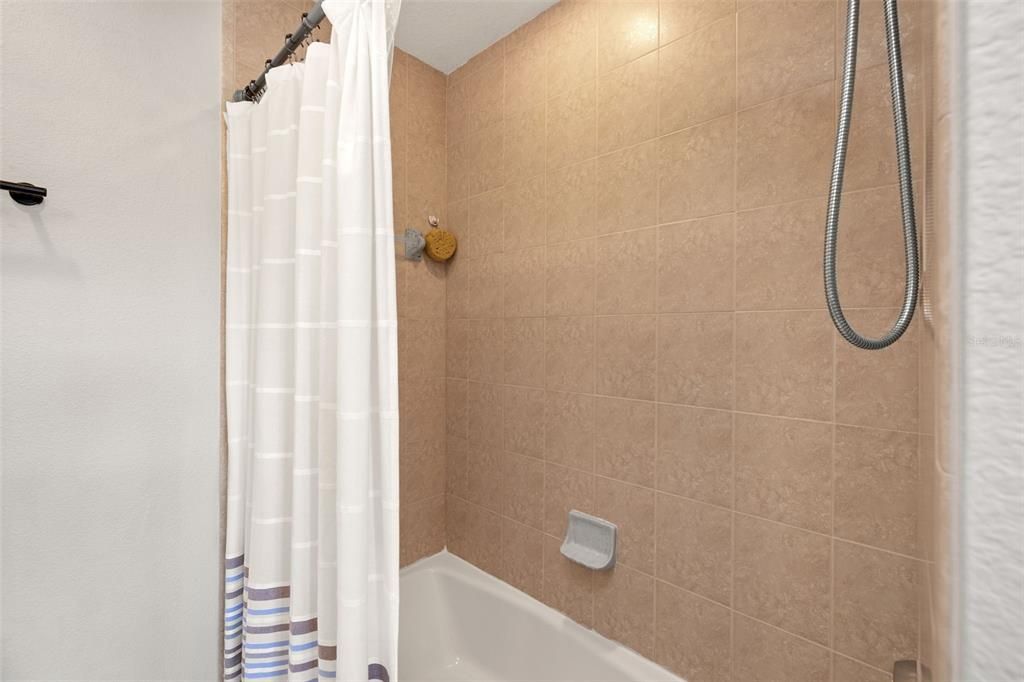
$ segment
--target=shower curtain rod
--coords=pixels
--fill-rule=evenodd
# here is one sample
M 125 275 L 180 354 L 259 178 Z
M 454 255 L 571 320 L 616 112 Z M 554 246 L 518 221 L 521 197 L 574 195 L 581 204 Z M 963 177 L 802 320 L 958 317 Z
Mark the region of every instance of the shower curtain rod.
M 235 102 L 247 101 L 257 101 L 261 95 L 266 85 L 266 74 L 271 69 L 285 63 L 306 40 L 313 30 L 319 27 L 325 16 L 322 6 L 323 0 L 315 0 L 313 7 L 310 11 L 302 14 L 300 25 L 294 32 L 286 35 L 284 45 L 277 54 L 266 62 L 263 72 L 242 89 L 236 91 L 233 98 Z

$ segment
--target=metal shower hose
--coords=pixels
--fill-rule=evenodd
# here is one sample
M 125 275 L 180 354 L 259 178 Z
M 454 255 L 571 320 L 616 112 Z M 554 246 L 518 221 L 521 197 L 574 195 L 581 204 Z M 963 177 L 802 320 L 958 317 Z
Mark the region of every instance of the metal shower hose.
M 889 346 L 902 336 L 911 322 L 915 309 L 919 283 L 919 265 L 904 86 L 903 81 L 898 15 L 896 0 L 884 0 L 884 10 L 892 109 L 894 122 L 906 267 L 904 300 L 898 318 L 892 328 L 879 339 L 866 338 L 855 331 L 845 318 L 839 299 L 836 281 L 836 250 L 841 194 L 852 111 L 856 62 L 860 0 L 848 0 L 848 14 L 840 109 L 826 223 L 824 258 L 825 293 L 829 312 L 837 330 L 850 343 L 862 349 L 877 350 Z

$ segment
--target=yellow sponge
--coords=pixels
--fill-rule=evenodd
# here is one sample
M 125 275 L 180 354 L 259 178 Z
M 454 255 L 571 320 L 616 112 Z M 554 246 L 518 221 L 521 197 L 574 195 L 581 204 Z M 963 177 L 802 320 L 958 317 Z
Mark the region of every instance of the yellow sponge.
M 454 234 L 446 230 L 435 228 L 429 231 L 425 236 L 426 245 L 425 250 L 426 255 L 433 260 L 439 262 L 443 262 L 449 260 L 455 253 L 457 249 L 457 241 Z

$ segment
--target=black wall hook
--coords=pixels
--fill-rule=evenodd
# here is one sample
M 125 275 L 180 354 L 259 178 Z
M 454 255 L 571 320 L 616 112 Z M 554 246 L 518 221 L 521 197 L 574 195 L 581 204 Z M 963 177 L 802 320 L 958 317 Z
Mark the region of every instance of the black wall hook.
M 29 183 L 24 183 L 4 181 L 0 181 L 0 190 L 6 190 L 17 203 L 30 206 L 42 203 L 47 194 L 46 188 L 42 187 L 38 187 Z

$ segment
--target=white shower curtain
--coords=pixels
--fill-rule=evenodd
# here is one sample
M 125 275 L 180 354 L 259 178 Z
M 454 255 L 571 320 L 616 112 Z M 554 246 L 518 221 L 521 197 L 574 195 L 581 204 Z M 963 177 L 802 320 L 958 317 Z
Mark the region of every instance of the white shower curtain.
M 397 680 L 398 590 L 398 437 L 397 335 L 388 96 L 389 41 L 398 7 L 379 0 L 326 0 L 322 5 L 333 26 L 331 44 L 312 44 L 303 63 L 279 67 L 268 73 L 268 87 L 260 102 L 227 104 L 229 201 L 226 334 L 228 478 L 225 574 L 225 680 Z

